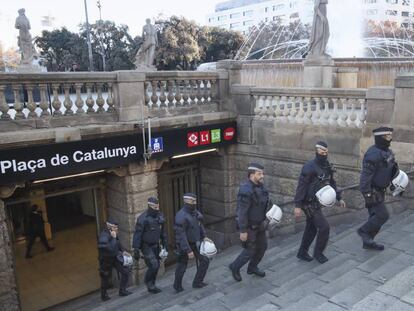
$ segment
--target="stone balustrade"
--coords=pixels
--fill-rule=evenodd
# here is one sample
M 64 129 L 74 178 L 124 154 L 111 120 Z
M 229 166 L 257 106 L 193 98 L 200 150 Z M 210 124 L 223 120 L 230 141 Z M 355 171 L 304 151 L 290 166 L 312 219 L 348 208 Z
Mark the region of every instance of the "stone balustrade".
M 0 74 L 0 121 L 9 120 L 16 120 L 58 117 L 79 116 L 87 114 L 114 114 L 116 111 L 116 101 L 113 88 L 116 81 L 116 75 L 112 73 L 44 73 L 40 74 Z
M 275 89 L 251 88 L 251 95 L 254 99 L 255 103 L 254 113 L 255 119 L 260 120 L 274 121 L 280 123 L 310 124 L 323 126 L 361 128 L 365 126 L 367 110 L 366 107 L 366 89 L 351 90 L 341 89 L 303 89 L 293 88 Z
M 200 105 L 217 102 L 217 84 L 219 77 L 216 72 L 187 72 L 174 71 L 170 72 L 151 72 L 146 74 L 145 91 L 145 105 L 152 109 L 174 108 L 178 107 Z

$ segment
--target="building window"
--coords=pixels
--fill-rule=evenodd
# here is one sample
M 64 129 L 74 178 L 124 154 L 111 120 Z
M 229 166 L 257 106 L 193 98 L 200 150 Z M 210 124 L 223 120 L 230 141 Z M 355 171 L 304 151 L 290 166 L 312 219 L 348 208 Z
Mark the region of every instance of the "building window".
M 249 26 L 253 25 L 253 20 L 248 20 L 250 21 L 244 21 L 243 24 L 245 26 Z
M 402 14 L 403 17 L 409 17 L 409 12 L 405 11 L 403 11 Z
M 218 21 L 222 21 L 227 20 L 227 15 L 222 15 L 224 16 L 219 16 L 218 19 Z
M 394 4 L 398 4 L 398 0 L 386 0 L 387 3 Z
M 377 0 L 364 0 L 365 5 L 366 4 L 370 4 L 377 3 Z
M 240 18 L 241 17 L 241 13 L 234 13 L 230 14 L 230 19 Z
M 264 12 L 268 12 L 269 11 L 269 7 L 265 7 Z
M 244 17 L 249 17 L 253 16 L 253 10 L 248 10 L 250 11 L 244 11 L 243 14 Z
M 272 7 L 273 11 L 280 10 L 284 8 L 284 4 L 279 4 L 277 5 L 276 5 Z
M 239 22 L 235 23 L 231 23 L 230 25 L 230 29 L 232 29 L 237 28 L 241 26 L 241 23 Z
M 393 16 L 397 16 L 398 14 L 399 13 L 395 10 L 386 10 L 385 13 L 387 15 Z

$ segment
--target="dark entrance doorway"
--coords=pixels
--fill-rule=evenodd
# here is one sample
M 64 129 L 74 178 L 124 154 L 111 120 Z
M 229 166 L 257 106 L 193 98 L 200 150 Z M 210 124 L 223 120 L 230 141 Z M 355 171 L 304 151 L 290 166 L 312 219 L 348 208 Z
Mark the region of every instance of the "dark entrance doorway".
M 174 219 L 177 212 L 182 206 L 183 202 L 182 198 L 184 193 L 189 192 L 193 192 L 200 198 L 201 194 L 200 181 L 200 160 L 198 156 L 193 158 L 176 160 L 172 160 L 171 162 L 164 164 L 159 173 L 159 187 L 158 185 L 160 207 L 166 218 L 170 253 L 165 265 L 172 264 L 175 260 L 174 251 L 175 247 L 174 230 Z M 201 209 L 200 203 L 201 201 L 199 198 L 198 203 L 198 208 Z

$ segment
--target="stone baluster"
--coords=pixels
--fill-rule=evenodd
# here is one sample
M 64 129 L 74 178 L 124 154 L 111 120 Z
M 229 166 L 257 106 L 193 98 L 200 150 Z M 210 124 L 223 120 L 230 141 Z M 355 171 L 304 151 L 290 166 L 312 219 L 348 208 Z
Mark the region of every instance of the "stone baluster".
M 47 100 L 47 85 L 45 84 L 39 84 L 40 94 L 40 101 L 39 106 L 42 111 L 41 113 L 41 117 L 46 117 L 50 115 L 49 108 L 49 104 Z
M 210 92 L 208 84 L 209 84 L 209 80 L 205 80 L 207 79 L 203 80 L 204 92 L 204 96 L 202 97 L 204 97 L 203 101 L 206 103 L 210 101 L 209 99 L 210 95 Z
M 201 84 L 201 80 L 196 80 L 197 87 L 196 92 L 197 104 L 201 104 L 202 103 L 203 93 L 202 95 Z
M 216 99 L 217 94 L 216 87 L 216 82 L 218 82 L 214 79 L 210 80 L 210 86 L 211 84 L 210 91 L 210 101 L 213 101 L 213 103 Z
M 348 117 L 347 100 L 346 98 L 341 98 L 340 100 L 342 107 L 340 114 L 340 116 L 338 122 L 339 126 L 343 127 L 347 127 L 348 126 L 347 121 Z
M 269 110 L 271 99 L 272 96 L 265 96 L 265 100 L 264 100 L 262 112 L 264 112 L 261 115 L 263 120 L 268 120 L 269 118 Z
M 77 107 L 76 112 L 77 115 L 81 115 L 85 113 L 84 109 L 83 108 L 84 104 L 84 100 L 83 100 L 81 95 L 81 91 L 83 84 L 84 83 L 76 83 L 74 84 L 76 93 L 75 106 Z
M 288 123 L 288 119 L 290 112 L 289 108 L 288 107 L 288 98 L 286 96 L 282 96 L 283 109 L 282 114 L 281 122 L 284 123 Z
M 92 89 L 93 85 L 92 83 L 88 83 L 86 84 L 87 90 L 87 95 L 86 104 L 88 108 L 87 111 L 88 114 L 95 113 L 94 107 L 95 103 L 95 102 L 92 96 Z
M 260 96 L 256 95 L 253 95 L 255 105 L 254 108 L 254 118 L 257 119 L 259 118 L 260 110 L 260 100 L 261 100 Z
M 6 101 L 5 94 L 5 85 L 0 85 L 0 110 L 2 114 L 1 115 L 0 119 L 3 120 L 10 120 L 10 115 L 8 114 L 9 108 L 9 106 Z
M 290 123 L 296 123 L 296 118 L 297 114 L 296 103 L 295 97 L 289 97 L 289 102 L 290 110 L 289 114 L 288 119 Z
M 25 119 L 25 116 L 23 112 L 23 108 L 24 108 L 22 101 L 21 103 L 20 94 L 20 85 L 18 84 L 13 84 L 12 87 L 14 94 L 14 110 L 16 111 L 15 115 L 15 119 Z
M 196 85 L 196 81 L 194 80 L 190 80 L 190 85 L 189 83 L 190 91 L 190 105 L 195 105 L 196 103 L 195 99 L 196 99 L 195 89 Z
M 150 86 L 150 82 L 146 81 L 144 84 L 144 90 L 145 96 L 144 103 L 145 101 L 145 106 L 150 107 L 152 106 L 151 99 L 149 93 Z
M 310 97 L 307 97 L 305 98 L 306 110 L 304 118 L 304 124 L 312 124 L 312 119 L 313 115 L 312 108 L 312 102 Z
M 160 107 L 167 107 L 166 101 L 167 99 L 165 92 L 166 85 L 166 81 L 160 81 L 160 94 L 159 99 L 160 103 Z
M 360 128 L 364 127 L 366 118 L 366 109 L 365 105 L 366 101 L 365 99 L 358 99 L 358 103 L 360 107 L 360 110 L 358 114 L 357 125 Z
M 107 112 L 110 113 L 116 112 L 116 110 L 114 105 L 113 88 L 112 90 L 113 86 L 112 82 L 107 84 L 108 88 L 108 94 L 106 102 L 108 106 Z M 145 102 L 147 99 L 147 93 L 145 96 Z M 148 103 L 149 102 L 146 102 L 146 106 Z
M 320 122 L 321 120 L 321 125 L 325 125 L 325 126 L 329 125 L 329 116 L 330 118 L 329 103 L 330 99 L 325 97 L 323 98 L 321 98 L 321 103 L 323 103 L 324 108 L 321 117 Z
M 73 113 L 72 109 L 73 103 L 70 97 L 69 91 L 71 86 L 71 85 L 67 83 L 65 84 L 64 85 L 64 97 L 63 106 L 65 107 L 65 111 L 64 115 L 73 115 Z
M 357 119 L 357 115 L 355 111 L 355 99 L 350 99 L 351 103 L 351 111 L 349 116 L 348 123 L 350 127 L 356 127 L 356 125 L 355 120 Z
M 296 119 L 296 123 L 303 124 L 304 122 L 305 115 L 304 104 L 304 98 L 302 97 L 297 97 L 297 98 L 299 102 L 299 109 L 297 113 Z
M 53 96 L 52 106 L 54 110 L 53 113 L 54 116 L 61 116 L 62 114 L 61 110 L 62 104 L 59 98 L 58 93 L 60 85 L 58 84 L 52 84 Z
M 315 99 L 314 97 L 315 105 L 315 110 L 313 114 L 313 124 L 318 125 L 322 124 L 321 123 L 321 98 L 317 97 Z
M 275 98 L 275 114 L 274 112 L 275 116 L 276 122 L 280 121 L 282 116 L 282 110 L 280 108 L 281 102 L 281 98 L 282 97 L 278 96 L 273 97 Z
M 270 121 L 274 121 L 275 119 L 275 111 L 274 106 L 275 108 L 275 102 L 276 96 L 269 96 L 268 98 L 267 115 L 267 119 Z
M 338 120 L 339 116 L 338 111 L 338 99 L 336 98 L 332 98 L 333 106 L 333 110 L 331 114 L 330 115 L 329 120 L 329 124 L 332 126 L 338 126 Z
M 33 95 L 34 85 L 32 84 L 27 84 L 26 86 L 28 97 L 27 107 L 29 111 L 28 118 L 36 118 L 37 116 L 36 112 L 35 111 L 37 107 L 36 108 L 36 104 L 34 101 Z
M 261 120 L 265 118 L 264 105 L 265 105 L 266 97 L 266 96 L 261 95 L 256 97 L 255 115 L 257 119 Z
M 154 80 L 152 82 L 151 80 L 152 93 L 151 97 L 151 101 L 152 103 L 151 108 L 158 108 L 158 97 L 157 93 L 158 81 Z
M 189 100 L 188 102 L 189 96 L 189 87 L 191 90 L 190 81 L 188 80 L 184 80 L 183 83 L 183 88 L 182 95 L 183 103 L 182 103 L 184 106 L 189 105 Z M 178 91 L 179 94 L 180 92 L 179 85 L 177 85 Z
M 104 107 L 105 101 L 102 95 L 103 83 L 98 83 L 96 84 L 97 88 L 97 96 L 96 103 L 98 107 L 96 112 L 99 113 L 104 113 L 105 111 Z
M 168 106 L 170 107 L 174 106 L 174 92 L 173 94 L 174 86 L 174 80 L 167 80 L 167 98 Z

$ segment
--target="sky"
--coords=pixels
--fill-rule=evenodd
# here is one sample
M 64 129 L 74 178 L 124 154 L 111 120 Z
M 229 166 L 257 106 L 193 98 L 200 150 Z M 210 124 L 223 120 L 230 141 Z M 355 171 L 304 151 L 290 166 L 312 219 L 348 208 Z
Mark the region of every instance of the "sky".
M 14 28 L 15 20 L 18 15 L 17 11 L 21 8 L 26 8 L 26 15 L 30 21 L 32 29 L 31 31 L 32 37 L 40 35 L 42 30 L 50 30 L 64 26 L 74 32 L 78 32 L 78 25 L 85 22 L 84 0 L 0 0 L 0 41 L 5 49 L 12 47 L 17 47 L 17 40 L 18 30 Z M 224 0 L 128 0 L 101 0 L 101 5 L 102 19 L 114 21 L 117 24 L 124 24 L 129 25 L 131 36 L 141 35 L 142 27 L 145 23 L 146 18 L 154 18 L 161 14 L 167 16 L 176 15 L 183 16 L 200 24 L 205 24 L 207 14 L 213 12 L 215 5 Z M 89 22 L 92 23 L 99 19 L 99 11 L 96 0 L 87 0 Z M 45 15 L 53 18 L 52 27 L 41 25 Z

